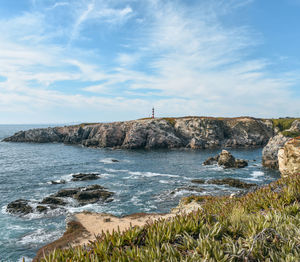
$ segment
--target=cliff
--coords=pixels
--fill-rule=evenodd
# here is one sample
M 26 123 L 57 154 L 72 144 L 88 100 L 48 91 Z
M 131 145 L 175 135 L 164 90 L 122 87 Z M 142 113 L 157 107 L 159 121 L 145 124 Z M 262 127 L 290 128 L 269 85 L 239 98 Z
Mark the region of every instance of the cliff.
M 296 137 L 298 138 L 291 139 L 290 141 L 286 142 L 283 148 L 279 149 L 278 153 L 278 157 L 279 169 L 282 175 L 283 176 L 287 176 L 295 174 L 300 174 L 300 137 Z
M 273 119 L 273 124 L 274 128 L 275 136 L 270 139 L 267 144 L 263 149 L 262 156 L 262 162 L 265 167 L 273 168 L 274 169 L 278 169 L 279 165 L 278 164 L 278 153 L 280 149 L 284 147 L 285 143 L 294 137 L 300 136 L 300 120 L 298 119 Z
M 274 134 L 272 122 L 269 120 L 265 120 L 246 117 L 236 118 L 226 118 L 222 119 L 202 117 L 185 117 L 179 118 L 143 119 L 138 120 L 122 122 L 91 124 L 85 124 L 70 126 L 27 130 L 29 131 L 21 131 L 3 140 L 7 142 L 27 142 L 42 143 L 59 142 L 67 144 L 80 144 L 85 146 L 98 147 L 106 147 L 130 149 L 145 148 L 193 148 L 236 147 L 249 147 L 264 146 Z

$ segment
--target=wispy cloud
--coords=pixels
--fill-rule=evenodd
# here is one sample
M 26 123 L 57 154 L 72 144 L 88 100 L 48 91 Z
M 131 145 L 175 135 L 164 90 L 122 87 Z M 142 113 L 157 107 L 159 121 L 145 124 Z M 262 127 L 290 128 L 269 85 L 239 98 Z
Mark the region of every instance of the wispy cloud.
M 7 123 L 9 114 L 17 123 L 21 119 L 26 122 L 39 121 L 49 122 L 60 121 L 107 121 L 142 117 L 154 104 L 160 115 L 211 115 L 228 116 L 239 115 L 272 116 L 299 114 L 299 97 L 293 97 L 290 87 L 300 82 L 297 75 L 298 67 L 291 71 L 274 74 L 271 69 L 275 62 L 263 57 L 252 57 L 252 50 L 260 45 L 262 40 L 257 32 L 247 26 L 239 25 L 225 25 L 222 19 L 241 8 L 246 8 L 253 1 L 202 1 L 189 5 L 182 1 L 167 1 L 149 0 L 142 3 L 132 0 L 121 1 L 115 0 L 108 1 L 94 0 L 92 1 L 77 1 L 74 5 L 61 1 L 43 5 L 33 11 L 26 10 L 20 15 L 0 20 L 1 25 L 0 32 L 0 75 L 6 80 L 0 82 L 0 111 L 8 114 L 0 120 Z M 22 112 L 26 112 L 27 118 L 17 116 Z M 63 13 L 58 12 L 63 7 Z

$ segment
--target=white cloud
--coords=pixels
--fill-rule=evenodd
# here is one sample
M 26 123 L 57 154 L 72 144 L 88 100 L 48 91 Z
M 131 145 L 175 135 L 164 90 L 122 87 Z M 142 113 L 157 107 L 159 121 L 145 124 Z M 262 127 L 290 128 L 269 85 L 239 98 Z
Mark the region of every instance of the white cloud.
M 263 58 L 250 59 L 251 50 L 262 41 L 249 28 L 241 26 L 225 27 L 219 18 L 242 5 L 248 4 L 250 1 L 206 1 L 191 8 L 177 1 L 148 1 L 148 6 L 136 8 L 135 1 L 94 1 L 78 1 L 76 5 L 70 5 L 60 2 L 53 4 L 50 11 L 62 6 L 71 10 L 75 17 L 72 24 L 67 24 L 65 29 L 53 29 L 46 13 L 41 12 L 25 13 L 18 17 L 0 21 L 4 25 L 0 30 L 0 75 L 6 77 L 6 81 L 0 83 L 0 111 L 15 114 L 24 112 L 28 113 L 27 120 L 20 117 L 15 120 L 31 122 L 42 118 L 43 113 L 48 119 L 43 122 L 63 121 L 104 121 L 143 117 L 155 105 L 158 116 L 207 115 L 225 116 L 248 115 L 267 117 L 299 114 L 299 99 L 292 97 L 290 87 L 300 80 L 295 71 L 274 75 L 268 71 L 274 62 Z M 137 22 L 137 28 L 124 43 L 120 42 L 121 50 L 111 54 L 112 61 L 105 61 L 101 54 L 102 50 L 78 47 L 72 41 L 65 45 L 69 39 L 79 39 L 90 22 L 107 27 L 107 23 L 121 26 L 116 31 L 123 30 L 127 20 L 136 15 L 144 22 Z M 65 92 L 63 83 L 56 88 L 51 85 L 59 81 L 77 81 L 79 88 Z M 63 35 L 67 41 L 56 42 L 53 40 Z M 19 29 L 22 24 L 23 31 Z

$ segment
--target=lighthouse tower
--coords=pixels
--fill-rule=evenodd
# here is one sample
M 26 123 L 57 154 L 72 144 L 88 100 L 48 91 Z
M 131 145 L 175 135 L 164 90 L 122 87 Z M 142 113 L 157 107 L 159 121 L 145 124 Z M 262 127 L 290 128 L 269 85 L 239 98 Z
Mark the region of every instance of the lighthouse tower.
M 154 106 L 152 109 L 152 118 L 154 119 L 155 118 L 154 113 Z

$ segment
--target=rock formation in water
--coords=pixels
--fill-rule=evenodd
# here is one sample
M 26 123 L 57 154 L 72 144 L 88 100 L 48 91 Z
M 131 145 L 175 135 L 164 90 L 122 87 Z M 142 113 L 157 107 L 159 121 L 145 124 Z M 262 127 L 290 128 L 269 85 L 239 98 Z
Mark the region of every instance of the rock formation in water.
M 278 154 L 279 171 L 281 172 L 282 176 L 287 176 L 295 174 L 300 174 L 300 137 L 296 137 L 298 138 L 291 139 L 290 141 L 286 142 L 283 148 L 279 149 Z
M 245 160 L 239 159 L 235 159 L 235 158 L 231 153 L 226 150 L 221 150 L 223 151 L 219 154 L 213 157 L 211 157 L 204 161 L 203 165 L 209 165 L 218 164 L 218 165 L 223 167 L 224 168 L 242 168 L 248 166 L 248 162 Z
M 27 130 L 29 131 L 21 131 L 3 140 L 9 142 L 33 142 L 37 143 L 60 142 L 67 144 L 80 144 L 85 146 L 98 147 L 106 147 L 130 149 L 145 148 L 181 148 L 183 147 L 197 149 L 223 147 L 253 147 L 264 146 L 274 134 L 272 123 L 270 120 L 265 120 L 246 117 L 222 119 L 202 117 L 185 117 L 179 118 L 142 119 L 133 121 L 93 124 L 85 124 L 70 126 Z

